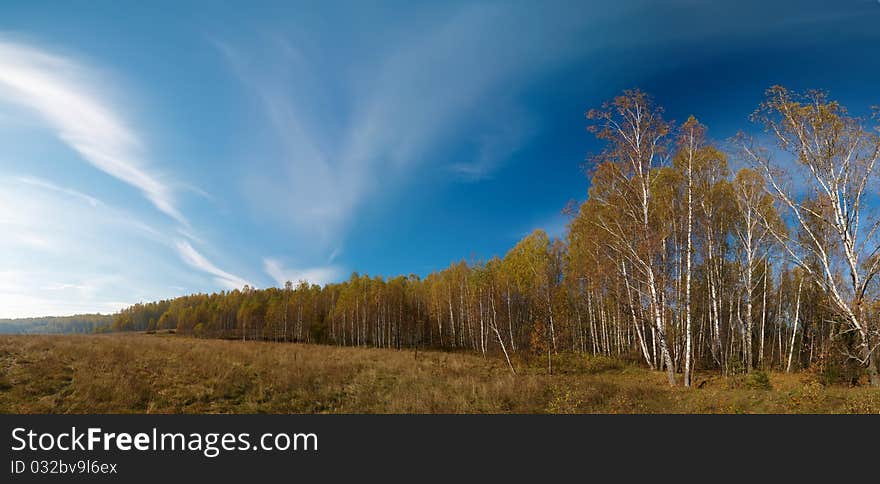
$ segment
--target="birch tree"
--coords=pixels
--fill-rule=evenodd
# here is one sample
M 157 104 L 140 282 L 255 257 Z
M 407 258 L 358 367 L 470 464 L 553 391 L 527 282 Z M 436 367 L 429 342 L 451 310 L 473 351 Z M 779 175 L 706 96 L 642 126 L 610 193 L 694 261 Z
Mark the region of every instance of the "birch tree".
M 857 333 L 859 342 L 851 356 L 864 365 L 873 386 L 880 386 L 874 353 L 878 344 L 877 323 L 865 316 L 865 298 L 880 267 L 880 241 L 877 235 L 879 219 L 870 216 L 865 195 L 877 188 L 876 163 L 880 155 L 880 137 L 865 126 L 864 120 L 849 115 L 845 108 L 822 92 L 812 91 L 802 94 L 792 92 L 780 86 L 774 86 L 767 91 L 766 99 L 752 116 L 753 121 L 760 123 L 773 138 L 792 166 L 792 176 L 786 178 L 782 163 L 753 141 L 746 139 L 741 143 L 744 153 L 768 180 L 770 191 L 788 210 L 790 216 L 806 236 L 797 238 L 789 237 L 779 231 L 771 230 L 793 262 L 805 270 L 828 295 L 836 311 L 847 322 L 848 330 Z M 823 199 L 829 209 L 827 214 L 816 213 L 804 201 L 810 196 Z M 832 237 L 827 240 L 820 236 L 809 221 L 810 216 L 827 226 Z M 818 262 L 818 268 L 806 263 L 807 255 Z
M 705 146 L 705 127 L 698 122 L 692 115 L 681 127 L 679 138 L 679 150 L 677 161 L 680 169 L 685 172 L 686 188 L 685 192 L 686 200 L 686 220 L 685 224 L 686 238 L 684 280 L 685 343 L 684 348 L 684 386 L 691 387 L 693 349 L 691 289 L 692 282 L 693 248 L 694 167 Z
M 594 163 L 610 163 L 617 168 L 610 171 L 623 179 L 614 185 L 618 189 L 611 198 L 597 200 L 613 208 L 616 216 L 599 219 L 597 227 L 608 235 L 609 247 L 621 257 L 627 260 L 641 282 L 639 286 L 646 297 L 651 324 L 656 334 L 670 386 L 676 384 L 674 363 L 672 359 L 664 316 L 666 308 L 663 303 L 658 264 L 655 258 L 658 252 L 657 243 L 662 237 L 657 228 L 665 228 L 665 224 L 658 226 L 652 218 L 653 182 L 658 175 L 657 168 L 664 164 L 668 151 L 670 125 L 662 118 L 662 109 L 656 106 L 646 94 L 638 90 L 629 90 L 602 106 L 587 113 L 587 118 L 594 122 L 588 129 L 606 143 L 606 150 L 594 158 Z
M 773 206 L 773 199 L 765 190 L 765 181 L 756 171 L 746 168 L 737 171 L 733 184 L 733 193 L 738 215 L 733 226 L 741 254 L 740 266 L 742 271 L 743 290 L 745 302 L 745 316 L 742 326 L 743 352 L 747 371 L 751 372 L 753 364 L 752 338 L 753 334 L 753 301 L 752 296 L 759 282 L 752 280 L 760 262 L 759 255 L 766 252 L 771 229 L 783 234 L 783 229 Z

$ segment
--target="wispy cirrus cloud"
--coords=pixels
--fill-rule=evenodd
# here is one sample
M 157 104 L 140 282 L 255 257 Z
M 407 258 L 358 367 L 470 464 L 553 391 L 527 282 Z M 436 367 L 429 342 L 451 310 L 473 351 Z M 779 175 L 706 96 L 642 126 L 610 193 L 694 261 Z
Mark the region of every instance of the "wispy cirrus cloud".
M 58 137 L 85 160 L 96 168 L 136 188 L 159 210 L 185 226 L 187 221 L 176 205 L 173 190 L 160 173 L 146 160 L 141 139 L 117 111 L 106 103 L 98 93 L 107 81 L 74 59 L 57 55 L 28 45 L 0 38 L 0 99 L 26 107 L 40 116 L 54 129 Z
M 263 262 L 266 273 L 270 275 L 279 287 L 283 287 L 288 280 L 295 284 L 302 280 L 312 284 L 324 285 L 325 284 L 339 281 L 343 274 L 342 269 L 336 266 L 316 267 L 302 269 L 290 268 L 285 268 L 279 260 L 271 258 L 265 258 Z
M 35 249 L 64 249 L 63 253 L 70 253 L 70 250 L 83 247 L 83 242 L 93 237 L 101 237 L 98 233 L 102 227 L 111 227 L 119 234 L 123 232 L 161 244 L 165 244 L 165 238 L 160 231 L 140 220 L 133 213 L 110 206 L 90 194 L 72 188 L 64 187 L 45 179 L 31 176 L 0 175 L 0 229 L 11 235 L 0 242 L 18 240 Z
M 28 176 L 18 176 L 11 179 L 17 183 L 50 190 L 85 201 L 94 208 L 104 204 L 99 200 L 92 196 L 76 190 L 60 186 L 47 180 L 40 178 Z
M 137 217 L 135 213 L 108 205 L 91 194 L 39 178 L 15 176 L 0 176 L 0 234 L 0 294 L 0 317 L 72 314 L 76 312 L 114 311 L 139 300 L 151 300 L 171 296 L 162 278 L 168 277 L 195 285 L 199 282 L 168 261 L 169 249 L 166 236 Z
M 139 134 L 124 117 L 120 109 L 109 102 L 101 87 L 110 81 L 78 60 L 23 43 L 0 38 L 0 101 L 23 107 L 51 128 L 57 137 L 82 159 L 103 172 L 138 190 L 153 206 L 176 222 L 178 232 L 185 240 L 170 239 L 131 214 L 123 218 L 115 208 L 107 206 L 94 197 L 45 179 L 27 176 L 7 177 L 5 181 L 78 199 L 102 211 L 82 216 L 112 218 L 113 222 L 136 228 L 153 240 L 177 253 L 189 267 L 207 274 L 225 288 L 241 287 L 249 282 L 242 278 L 222 270 L 193 248 L 190 241 L 204 243 L 195 233 L 189 222 L 177 205 L 175 186 L 211 198 L 207 193 L 164 174 L 147 159 L 147 150 Z M 61 219 L 47 225 L 34 216 L 18 216 L 6 221 L 0 214 L 0 222 L 15 228 L 10 241 L 22 249 L 61 253 L 63 248 L 70 248 Z M 27 200 L 35 204 L 40 198 L 28 195 Z
M 67 315 L 96 312 L 109 313 L 121 309 L 131 303 L 107 297 L 103 294 L 108 286 L 120 286 L 119 277 L 87 273 L 49 273 L 41 271 L 2 270 L 0 274 L 0 318 L 13 318 L 56 315 Z M 62 278 L 64 282 L 51 282 L 57 278 Z
M 323 256 L 343 237 L 360 210 L 375 198 L 392 194 L 431 168 L 430 173 L 472 183 L 489 177 L 540 130 L 537 118 L 522 102 L 520 94 L 538 78 L 571 57 L 592 47 L 574 41 L 592 21 L 560 12 L 554 21 L 536 26 L 527 9 L 498 5 L 465 5 L 426 18 L 415 14 L 411 22 L 402 22 L 380 37 L 365 36 L 368 44 L 334 45 L 333 55 L 327 55 L 326 44 L 305 27 L 290 35 L 261 35 L 256 42 L 212 40 L 265 117 L 266 126 L 255 130 L 262 134 L 260 141 L 274 141 L 276 149 L 252 163 L 253 168 L 244 175 L 245 194 L 255 207 L 281 204 L 289 209 L 263 215 L 284 218 L 307 245 L 323 245 Z M 362 38 L 352 31 L 351 38 Z
M 225 271 L 218 267 L 195 249 L 188 241 L 180 239 L 175 242 L 175 247 L 182 260 L 190 266 L 203 272 L 213 275 L 216 282 L 229 289 L 239 289 L 246 285 L 253 286 L 253 284 L 243 278 Z

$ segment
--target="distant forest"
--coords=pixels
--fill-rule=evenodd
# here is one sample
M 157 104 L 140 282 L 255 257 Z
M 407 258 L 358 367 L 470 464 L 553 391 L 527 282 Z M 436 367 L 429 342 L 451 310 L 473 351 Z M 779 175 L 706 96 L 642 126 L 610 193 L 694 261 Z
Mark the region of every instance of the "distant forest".
M 502 258 L 458 263 L 422 278 L 414 275 L 386 278 L 352 274 L 348 281 L 319 287 L 302 282 L 279 288 L 233 290 L 132 306 L 115 315 L 112 330 L 170 329 L 200 337 L 318 343 L 389 348 L 429 348 L 499 355 L 515 374 L 518 360 L 541 357 L 552 372 L 554 356 L 565 351 L 624 357 L 667 374 L 670 384 L 689 386 L 695 369 L 726 374 L 764 370 L 792 371 L 810 369 L 836 381 L 879 385 L 876 354 L 880 341 L 880 306 L 877 275 L 880 265 L 877 206 L 880 142 L 874 118 L 860 118 L 818 91 L 799 93 L 775 86 L 751 116 L 756 135 L 742 133 L 722 144 L 709 139 L 706 127 L 692 116 L 682 123 L 667 121 L 661 108 L 641 90 L 627 91 L 586 114 L 588 130 L 603 143 L 603 150 L 587 159 L 589 186 L 586 201 L 565 210 L 571 217 L 565 236 L 553 240 L 540 230 L 528 235 Z
M 0 319 L 0 334 L 48 334 L 57 333 L 61 334 L 80 333 L 93 333 L 109 327 L 114 319 L 114 315 L 92 314 L 77 315 L 60 317 L 42 317 L 11 319 Z

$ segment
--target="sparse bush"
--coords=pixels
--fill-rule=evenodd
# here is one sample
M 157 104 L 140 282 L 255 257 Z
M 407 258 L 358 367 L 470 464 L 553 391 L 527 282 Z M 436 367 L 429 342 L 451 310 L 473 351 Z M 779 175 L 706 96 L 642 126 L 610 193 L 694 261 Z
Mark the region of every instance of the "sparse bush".
M 769 376 L 765 371 L 759 370 L 755 370 L 750 373 L 742 373 L 730 375 L 727 379 L 728 388 L 734 390 L 738 389 L 759 390 L 772 390 L 772 386 L 770 382 Z
M 584 358 L 583 371 L 588 374 L 596 374 L 604 372 L 623 369 L 625 365 L 622 361 L 612 358 L 604 356 L 588 356 Z
M 847 356 L 846 352 L 842 350 L 839 344 L 832 344 L 823 352 L 815 363 L 808 369 L 808 373 L 819 383 L 823 385 L 834 385 L 857 386 L 867 383 L 867 373 L 865 368 L 854 359 Z
M 748 375 L 747 379 L 747 384 L 748 388 L 762 390 L 772 390 L 771 382 L 770 381 L 769 376 L 765 371 L 761 370 L 756 370 Z

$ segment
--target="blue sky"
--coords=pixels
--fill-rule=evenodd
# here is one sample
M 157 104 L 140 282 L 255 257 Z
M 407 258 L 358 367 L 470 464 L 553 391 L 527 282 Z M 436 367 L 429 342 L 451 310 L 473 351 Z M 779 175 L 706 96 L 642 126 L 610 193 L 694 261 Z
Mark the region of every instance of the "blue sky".
M 673 120 L 696 114 L 721 141 L 748 125 L 746 119 L 770 84 L 826 89 L 858 113 L 880 102 L 880 3 L 875 0 L 772 2 L 675 2 L 390 2 L 367 8 L 367 3 L 157 2 L 3 2 L 0 6 L 0 279 L 0 318 L 115 310 L 135 302 L 250 285 L 265 287 L 303 278 L 319 284 L 340 280 L 355 271 L 384 275 L 425 274 L 459 260 L 503 255 L 520 237 L 538 227 L 560 236 L 566 223 L 560 211 L 569 199 L 584 199 L 588 185 L 580 167 L 587 155 L 600 149 L 585 130 L 584 111 L 626 88 L 639 87 L 652 93 Z

